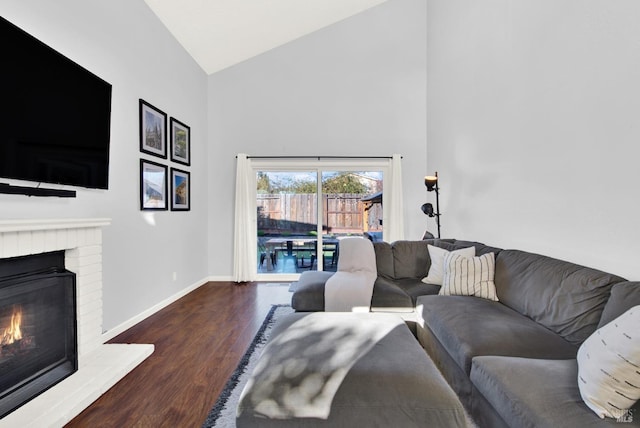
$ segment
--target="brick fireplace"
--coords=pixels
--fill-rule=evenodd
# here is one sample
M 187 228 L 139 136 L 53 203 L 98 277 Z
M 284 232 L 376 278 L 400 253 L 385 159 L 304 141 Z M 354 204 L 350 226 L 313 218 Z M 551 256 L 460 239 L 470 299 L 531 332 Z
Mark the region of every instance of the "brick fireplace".
M 153 352 L 153 345 L 113 344 L 104 344 L 102 326 L 102 228 L 110 224 L 109 219 L 58 219 L 54 220 L 0 220 L 0 259 L 59 251 L 64 251 L 65 268 L 76 274 L 76 300 L 78 371 L 0 420 L 0 426 L 43 427 L 59 427 L 68 422 L 145 359 Z

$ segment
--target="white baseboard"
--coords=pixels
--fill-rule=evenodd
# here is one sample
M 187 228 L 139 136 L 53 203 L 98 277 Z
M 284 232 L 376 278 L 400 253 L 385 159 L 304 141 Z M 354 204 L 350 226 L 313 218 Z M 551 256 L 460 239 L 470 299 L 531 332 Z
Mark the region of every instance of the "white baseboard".
M 206 278 L 199 281 L 169 297 L 143 312 L 135 316 L 115 327 L 107 331 L 102 334 L 102 342 L 105 343 L 125 331 L 174 302 L 203 285 L 212 279 Z
M 233 277 L 230 275 L 226 276 L 209 276 L 207 279 L 207 281 L 212 282 L 233 282 Z

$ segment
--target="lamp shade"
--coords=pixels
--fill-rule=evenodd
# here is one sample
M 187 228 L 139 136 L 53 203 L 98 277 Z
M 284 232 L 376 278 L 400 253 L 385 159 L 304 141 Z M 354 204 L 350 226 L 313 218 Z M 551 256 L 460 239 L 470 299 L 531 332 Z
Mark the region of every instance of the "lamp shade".
M 433 191 L 435 186 L 436 186 L 438 180 L 438 176 L 425 176 L 424 179 L 425 186 L 427 187 L 427 191 Z
M 430 203 L 426 203 L 421 206 L 421 211 L 422 209 L 423 213 L 430 217 L 433 217 L 434 215 L 434 209 L 432 204 Z

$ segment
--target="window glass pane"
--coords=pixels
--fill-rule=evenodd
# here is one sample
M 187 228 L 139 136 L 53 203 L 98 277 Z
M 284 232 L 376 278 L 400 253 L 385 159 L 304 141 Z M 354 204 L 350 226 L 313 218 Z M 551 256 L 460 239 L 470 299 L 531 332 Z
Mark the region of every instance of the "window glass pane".
M 381 240 L 382 228 L 382 197 L 383 177 L 381 172 L 377 171 L 322 171 L 323 211 L 323 230 L 334 236 L 362 236 L 365 232 Z
M 278 172 L 268 171 L 257 171 L 257 196 L 258 266 L 258 273 L 298 273 L 312 269 L 317 269 L 317 171 Z

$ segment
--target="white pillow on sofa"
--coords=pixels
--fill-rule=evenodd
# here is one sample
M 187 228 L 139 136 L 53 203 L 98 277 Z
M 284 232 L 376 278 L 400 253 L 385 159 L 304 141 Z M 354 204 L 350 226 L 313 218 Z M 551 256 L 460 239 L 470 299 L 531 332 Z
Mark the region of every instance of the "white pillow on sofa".
M 583 342 L 578 351 L 577 357 L 578 367 L 578 384 L 581 395 L 586 405 L 601 418 L 608 417 L 618 419 L 640 398 L 640 305 L 633 307 L 609 323 L 597 330 Z
M 427 277 L 422 279 L 423 283 L 439 285 L 443 285 L 444 267 L 444 257 L 450 253 L 459 254 L 465 257 L 475 257 L 475 247 L 473 246 L 456 250 L 450 251 L 428 244 L 428 250 L 431 262 Z
M 488 253 L 478 257 L 465 257 L 459 254 L 451 253 L 445 256 L 444 263 L 444 271 L 443 284 L 438 295 L 450 295 L 475 296 L 494 301 L 498 301 L 496 289 L 494 281 L 495 273 L 495 257 L 494 253 Z

